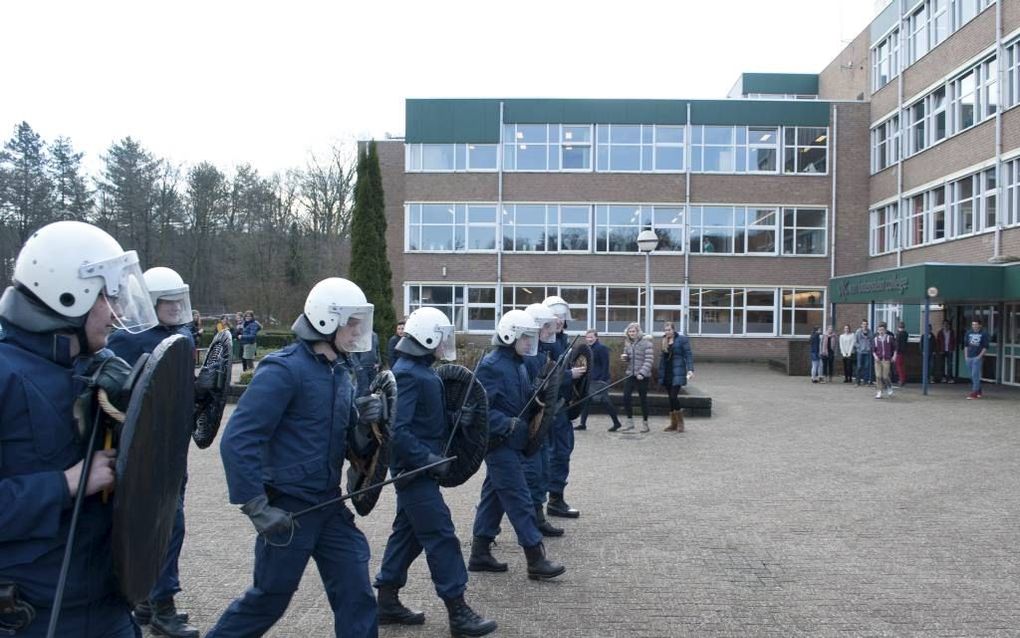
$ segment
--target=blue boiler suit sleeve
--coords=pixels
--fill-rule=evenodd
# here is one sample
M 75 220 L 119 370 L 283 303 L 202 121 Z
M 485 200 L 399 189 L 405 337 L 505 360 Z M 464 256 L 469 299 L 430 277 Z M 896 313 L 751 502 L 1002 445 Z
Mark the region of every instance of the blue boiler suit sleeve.
M 428 457 L 432 454 L 430 448 L 423 444 L 419 438 L 412 433 L 411 428 L 420 394 L 420 385 L 413 375 L 401 370 L 396 376 L 398 390 L 397 405 L 397 413 L 392 432 L 392 451 L 400 466 L 407 469 L 414 469 L 426 465 Z
M 505 400 L 503 396 L 504 382 L 495 366 L 482 364 L 476 374 L 478 381 L 485 389 L 490 407 L 488 415 L 489 419 L 490 435 L 509 438 L 512 418 L 517 414 L 509 415 L 500 410 L 499 406 L 503 404 Z
M 56 537 L 60 528 L 61 515 L 64 509 L 71 505 L 71 499 L 63 472 L 51 471 L 17 476 L 0 480 L 0 542 L 7 542 Z
M 258 366 L 248 389 L 242 396 L 221 440 L 220 449 L 227 480 L 230 503 L 243 504 L 264 493 L 262 473 L 262 451 L 264 446 L 272 437 L 293 395 L 295 389 L 291 372 L 288 367 L 268 357 Z

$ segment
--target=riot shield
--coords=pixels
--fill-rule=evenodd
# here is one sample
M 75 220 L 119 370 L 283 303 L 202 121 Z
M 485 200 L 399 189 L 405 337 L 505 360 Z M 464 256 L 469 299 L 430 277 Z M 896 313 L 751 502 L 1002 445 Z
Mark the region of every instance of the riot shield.
M 113 495 L 112 545 L 114 569 L 124 596 L 131 602 L 146 600 L 162 568 L 172 529 L 186 467 L 194 407 L 194 361 L 190 343 L 182 335 L 173 335 L 160 343 L 150 355 L 133 387 L 124 422 L 120 426 L 117 443 L 116 486 Z
M 199 449 L 205 449 L 213 443 L 220 427 L 227 398 L 227 392 L 231 378 L 231 362 L 232 338 L 229 330 L 222 330 L 213 338 L 201 368 L 195 381 L 195 401 L 193 438 Z
M 457 456 L 456 460 L 452 462 L 449 471 L 438 481 L 442 487 L 453 487 L 461 485 L 472 477 L 480 467 L 487 451 L 489 435 L 488 412 L 488 403 L 484 387 L 474 377 L 472 371 L 465 367 L 454 364 L 444 364 L 435 369 L 443 384 L 444 398 L 446 412 L 450 417 L 450 428 L 456 428 L 447 451 L 447 456 Z M 459 426 L 453 421 L 462 405 L 470 408 L 461 415 Z
M 349 446 L 347 454 L 349 465 L 347 472 L 347 492 L 351 493 L 380 483 L 385 480 L 389 466 L 389 450 L 392 422 L 396 415 L 397 391 L 396 381 L 391 371 L 385 370 L 377 375 L 370 385 L 370 394 L 380 394 L 385 404 L 382 421 L 372 424 L 372 434 L 376 442 L 374 452 L 368 457 L 360 457 Z M 377 503 L 382 487 L 365 492 L 351 499 L 356 511 L 362 516 L 368 515 Z
M 563 401 L 559 395 L 559 379 L 555 378 L 546 380 L 550 374 L 562 374 L 562 368 L 552 361 L 548 361 L 538 379 L 539 384 L 545 382 L 535 401 L 539 407 L 538 411 L 533 415 L 529 423 L 528 440 L 524 451 L 525 455 L 530 456 L 537 452 L 548 437 L 548 433 L 552 427 L 557 413 L 563 406 Z
M 589 372 L 572 381 L 571 388 L 571 393 L 568 404 L 568 419 L 573 420 L 579 417 L 584 406 L 584 398 L 588 396 L 590 384 L 589 380 L 593 362 L 593 353 L 591 348 L 586 342 L 575 346 L 571 352 L 568 368 L 585 367 Z

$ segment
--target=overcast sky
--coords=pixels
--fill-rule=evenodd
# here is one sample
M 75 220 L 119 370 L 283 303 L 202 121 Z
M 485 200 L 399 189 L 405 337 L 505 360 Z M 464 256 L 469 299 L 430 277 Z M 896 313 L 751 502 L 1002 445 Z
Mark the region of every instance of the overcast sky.
M 333 143 L 404 132 L 403 99 L 410 97 L 724 98 L 740 72 L 818 72 L 866 26 L 875 13 L 876 0 L 678 0 L 599 3 L 558 0 L 391 2 L 380 0 L 354 2 L 182 0 L 158 3 L 144 0 L 94 2 L 33 0 L 0 3 L 0 87 L 0 137 L 6 140 L 22 119 L 48 140 L 64 134 L 86 155 L 91 170 L 110 143 L 130 134 L 156 155 L 185 163 L 209 160 L 226 170 L 246 160 L 265 173 L 305 164 L 309 152 L 321 153 Z

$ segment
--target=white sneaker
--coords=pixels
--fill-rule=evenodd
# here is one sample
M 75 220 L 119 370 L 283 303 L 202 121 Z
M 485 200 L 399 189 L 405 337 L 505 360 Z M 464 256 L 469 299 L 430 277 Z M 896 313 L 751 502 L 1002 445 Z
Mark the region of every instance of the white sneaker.
M 892 387 L 888 388 L 886 392 L 888 397 L 889 397 L 893 396 L 894 392 Z
M 876 394 L 874 398 L 876 399 L 880 399 L 882 398 L 882 394 L 880 389 Z

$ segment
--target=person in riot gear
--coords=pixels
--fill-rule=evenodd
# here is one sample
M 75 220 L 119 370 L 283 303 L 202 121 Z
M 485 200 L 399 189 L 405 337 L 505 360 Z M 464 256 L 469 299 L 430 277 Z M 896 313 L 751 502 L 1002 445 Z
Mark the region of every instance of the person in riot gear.
M 377 608 L 368 573 L 369 545 L 343 502 L 332 503 L 302 517 L 298 526 L 290 514 L 338 497 L 343 462 L 349 447 L 359 456 L 371 454 L 371 425 L 380 419 L 384 408 L 378 394 L 355 398 L 352 355 L 371 348 L 373 308 L 358 285 L 342 278 L 328 278 L 316 284 L 308 294 L 303 311 L 292 327 L 298 341 L 264 358 L 221 436 L 220 446 L 231 503 L 240 504 L 259 534 L 255 549 L 254 584 L 227 608 L 207 637 L 262 636 L 284 613 L 299 584 L 309 558 L 315 558 L 334 616 L 336 636 L 355 638 L 377 636 Z
M 133 366 L 143 354 L 151 354 L 164 339 L 179 333 L 187 339 L 193 351 L 195 346 L 190 325 L 193 318 L 189 287 L 177 272 L 167 267 L 153 267 L 143 273 L 159 325 L 138 334 L 120 329 L 109 338 L 109 349 Z M 134 612 L 135 620 L 141 625 L 151 624 L 152 633 L 173 638 L 196 638 L 200 635 L 197 629 L 188 624 L 188 614 L 177 612 L 174 596 L 181 591 L 179 576 L 179 559 L 185 535 L 184 501 L 187 479 L 186 475 L 182 483 L 169 546 L 160 575 L 147 600 L 136 604 Z
M 549 497 L 546 509 L 548 515 L 569 518 L 576 518 L 580 515 L 579 511 L 569 506 L 563 498 L 569 472 L 569 464 L 574 444 L 574 432 L 568 416 L 567 406 L 565 404 L 557 415 L 552 430 L 549 469 Z M 565 332 L 567 323 L 571 318 L 569 306 L 560 296 L 549 296 L 542 302 L 557 316 L 558 324 L 555 344 L 549 354 L 554 360 L 563 354 L 569 347 L 569 342 Z M 579 378 L 587 372 L 584 368 L 573 368 L 564 379 L 566 392 L 565 396 L 569 396 L 569 385 L 571 380 Z
M 500 530 L 500 522 L 505 512 L 514 528 L 519 545 L 523 548 L 527 559 L 529 578 L 539 580 L 554 578 L 565 572 L 565 567 L 547 559 L 523 469 L 523 452 L 528 440 L 529 411 L 536 404 L 528 405 L 532 392 L 532 382 L 524 363 L 525 357 L 537 355 L 539 326 L 529 314 L 521 310 L 510 310 L 499 320 L 493 342 L 498 348 L 485 356 L 477 370 L 477 379 L 485 389 L 489 402 L 490 450 L 485 458 L 486 474 L 473 526 L 473 539 L 468 569 L 474 571 L 507 572 L 508 564 L 499 562 L 492 556 L 490 548 Z
M 524 468 L 535 511 L 538 527 L 544 536 L 556 537 L 564 535 L 564 529 L 553 526 L 546 518 L 544 510 L 549 486 L 549 470 L 551 439 L 551 430 L 534 455 L 523 457 Z M 556 315 L 545 305 L 538 303 L 527 306 L 525 310 L 539 325 L 538 352 L 535 356 L 524 358 L 533 386 L 541 383 L 540 375 L 549 360 L 555 361 L 554 352 L 558 325 Z M 565 376 L 567 384 L 565 388 L 561 386 L 561 393 L 569 388 L 570 372 L 566 371 Z
M 123 390 L 130 369 L 105 348 L 110 330 L 115 326 L 136 333 L 150 328 L 156 321 L 135 251 L 125 251 L 109 234 L 87 223 L 64 221 L 48 225 L 31 234 L 17 257 L 12 285 L 0 296 L 0 593 L 0 610 L 0 630 L 20 636 L 45 636 L 52 615 L 63 555 L 69 542 L 71 551 L 58 626 L 58 635 L 88 638 L 141 636 L 126 601 L 119 593 L 112 565 L 111 536 L 112 508 L 99 493 L 114 488 L 116 449 L 95 451 L 88 475 L 83 477 L 85 451 L 94 422 L 92 414 L 75 415 L 75 399 L 84 389 L 104 388 L 113 398 Z M 74 498 L 83 482 L 85 495 L 75 538 L 68 538 Z
M 448 464 L 396 484 L 397 512 L 375 584 L 378 589 L 378 615 L 380 624 L 418 625 L 424 622 L 425 614 L 407 609 L 399 600 L 398 591 L 406 584 L 408 568 L 424 548 L 436 591 L 447 607 L 451 632 L 454 636 L 484 636 L 496 630 L 496 622 L 479 617 L 463 600 L 468 576 L 450 512 L 441 494 L 437 474 L 450 471 Z M 405 322 L 403 335 L 395 348 L 401 353 L 393 369 L 397 385 L 397 414 L 392 426 L 390 458 L 392 476 L 440 461 L 451 428 L 445 408 L 443 384 L 431 365 L 437 360 L 454 361 L 456 357 L 454 327 L 439 309 L 423 306 L 412 313 Z M 459 418 L 471 420 L 474 410 L 483 406 L 466 406 Z

